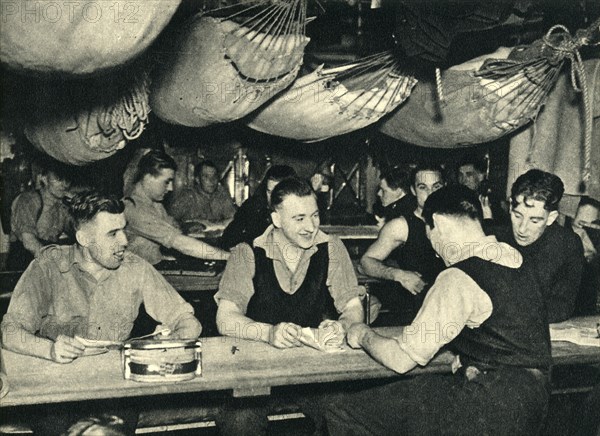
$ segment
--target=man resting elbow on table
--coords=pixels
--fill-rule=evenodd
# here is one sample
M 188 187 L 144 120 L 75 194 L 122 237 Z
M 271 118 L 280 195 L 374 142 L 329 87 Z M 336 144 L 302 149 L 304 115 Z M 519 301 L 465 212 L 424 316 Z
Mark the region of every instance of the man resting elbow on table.
M 477 194 L 465 187 L 456 186 L 441 189 L 431 194 L 425 204 L 423 214 L 432 246 L 448 266 L 436 279 L 414 321 L 397 337 L 390 338 L 379 335 L 364 324 L 355 324 L 348 330 L 348 342 L 352 347 L 365 349 L 375 360 L 397 372 L 404 373 L 419 365 L 426 366 L 440 349 L 447 344 L 458 354 L 452 366 L 454 375 L 429 373 L 403 379 L 346 396 L 343 401 L 331 405 L 327 412 L 327 422 L 330 435 L 380 434 L 537 434 L 543 421 L 549 398 L 548 372 L 551 361 L 546 309 L 534 270 L 515 249 L 491 236 L 485 236 L 481 226 L 482 212 Z
M 234 247 L 215 298 L 218 304 L 217 326 L 221 334 L 241 338 L 266 342 L 277 348 L 301 347 L 300 330 L 305 327 L 318 328 L 325 334 L 334 335 L 340 345 L 343 341 L 347 330 L 352 323 L 362 322 L 364 317 L 361 299 L 365 290 L 358 285 L 355 273 L 347 251 L 339 239 L 325 234 L 319 230 L 319 213 L 315 195 L 310 186 L 302 180 L 294 178 L 282 181 L 276 186 L 271 195 L 272 225 L 250 245 L 243 243 Z M 266 411 L 247 410 L 233 405 L 230 413 L 236 416 L 218 419 L 218 424 L 223 434 L 260 434 L 266 430 Z M 261 425 L 250 430 L 248 426 L 261 420 Z M 239 415 L 244 413 L 255 414 L 246 420 Z
M 17 283 L 7 312 L 2 322 L 2 346 L 9 350 L 50 360 L 59 363 L 69 363 L 85 353 L 85 347 L 75 336 L 91 340 L 123 341 L 128 338 L 142 302 L 150 316 L 170 330 L 173 338 L 196 339 L 201 331 L 201 325 L 193 314 L 193 310 L 149 263 L 127 250 L 127 239 L 124 232 L 126 223 L 123 203 L 114 197 L 88 192 L 73 197 L 70 209 L 76 232 L 76 244 L 69 246 L 48 245 L 30 265 Z

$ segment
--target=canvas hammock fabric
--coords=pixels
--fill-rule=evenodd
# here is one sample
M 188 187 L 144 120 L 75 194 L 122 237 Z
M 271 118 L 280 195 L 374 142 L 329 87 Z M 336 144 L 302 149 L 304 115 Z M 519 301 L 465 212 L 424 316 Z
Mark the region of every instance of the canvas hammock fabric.
M 297 75 L 303 59 L 304 49 L 309 40 L 305 35 L 306 17 L 306 0 L 281 0 L 276 2 L 264 1 L 251 5 L 222 19 L 198 14 L 186 25 L 177 44 L 168 58 L 157 70 L 151 93 L 151 105 L 156 114 L 167 122 L 192 127 L 202 127 L 215 123 L 232 121 L 243 117 L 263 104 L 291 84 Z
M 406 100 L 417 82 L 415 78 L 409 75 L 403 74 L 398 61 L 390 52 L 384 52 L 345 66 L 327 69 L 322 67 L 311 73 L 298 79 L 290 88 L 252 115 L 248 124 L 251 128 L 274 135 L 305 141 L 316 141 L 354 131 L 372 124 L 397 107 Z
M 125 2 L 57 2 L 46 0 L 31 2 L 7 2 L 2 8 L 2 30 L 0 34 L 0 50 L 2 62 L 14 69 L 46 73 L 62 73 L 80 75 L 93 73 L 120 65 L 134 58 L 148 47 L 168 23 L 178 7 L 181 0 L 129 0 Z
M 114 78 L 74 84 L 46 87 L 32 96 L 32 112 L 25 117 L 24 128 L 25 137 L 35 146 L 61 162 L 77 165 L 83 165 L 109 157 L 125 146 L 127 141 L 135 139 L 141 135 L 148 120 L 150 109 L 148 102 L 148 75 L 144 73 L 133 83 L 116 85 Z
M 553 87 L 566 60 L 570 58 L 574 71 L 579 70 L 577 45 L 563 26 L 555 26 L 541 39 L 530 46 L 511 49 L 501 48 L 495 52 L 446 70 L 438 79 L 438 83 L 420 83 L 411 96 L 410 100 L 381 125 L 381 131 L 397 139 L 421 146 L 447 148 L 477 144 L 492 141 L 521 127 L 535 118 Z M 577 80 L 574 72 L 573 84 Z

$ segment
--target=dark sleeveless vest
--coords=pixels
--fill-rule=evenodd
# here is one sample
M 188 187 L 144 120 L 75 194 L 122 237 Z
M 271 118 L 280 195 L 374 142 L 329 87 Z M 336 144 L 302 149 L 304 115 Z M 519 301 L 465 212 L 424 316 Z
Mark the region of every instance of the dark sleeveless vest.
M 412 213 L 405 215 L 408 226 L 408 237 L 405 243 L 392 253 L 393 258 L 397 261 L 400 268 L 406 270 L 419 272 L 424 280 L 428 283 L 428 288 L 432 285 L 438 275 L 445 267 L 442 259 L 437 256 L 426 234 L 425 223 Z
M 257 247 L 253 248 L 255 259 L 255 273 L 253 281 L 255 293 L 249 301 L 246 315 L 255 321 L 268 323 L 273 325 L 283 322 L 291 322 L 304 327 L 317 327 L 325 319 L 337 319 L 338 315 L 335 309 L 333 299 L 326 284 L 329 264 L 328 242 L 317 244 L 317 251 L 311 257 L 306 276 L 298 290 L 293 294 L 286 293 L 281 287 L 276 277 L 273 260 L 267 257 L 264 249 Z
M 545 307 L 532 265 L 524 262 L 520 268 L 513 269 L 487 261 L 477 257 L 471 257 L 454 265 L 472 278 L 490 297 L 493 307 L 492 315 L 478 328 L 464 328 L 451 344 L 452 348 L 461 355 L 461 361 L 465 366 L 471 363 L 484 368 L 489 367 L 508 366 L 547 369 L 551 366 L 551 354 L 549 332 Z

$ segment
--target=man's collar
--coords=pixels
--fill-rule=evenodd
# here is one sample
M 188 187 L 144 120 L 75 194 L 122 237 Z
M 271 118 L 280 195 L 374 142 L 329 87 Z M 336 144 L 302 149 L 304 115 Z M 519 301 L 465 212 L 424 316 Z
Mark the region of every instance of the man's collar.
M 482 238 L 476 241 L 471 241 L 460 246 L 460 253 L 457 252 L 457 256 L 453 256 L 451 265 L 458 263 L 471 257 L 478 257 L 485 260 L 492 261 L 500 255 L 500 245 L 495 236 L 490 235 Z M 491 246 L 496 246 L 496 249 L 492 249 Z

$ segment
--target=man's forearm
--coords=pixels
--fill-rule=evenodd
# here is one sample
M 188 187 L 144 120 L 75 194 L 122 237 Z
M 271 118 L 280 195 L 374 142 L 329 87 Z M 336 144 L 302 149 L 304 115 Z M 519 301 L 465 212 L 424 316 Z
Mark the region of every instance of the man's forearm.
M 245 339 L 270 343 L 272 332 L 273 325 L 255 321 L 243 315 L 231 313 L 224 315 L 217 314 L 217 326 L 218 330 L 221 335 L 234 337 L 240 339 Z
M 2 324 L 2 347 L 8 350 L 22 354 L 43 358 L 51 361 L 51 350 L 53 345 L 53 341 L 35 336 L 35 335 L 12 323 Z
M 383 365 L 399 373 L 405 373 L 415 367 L 416 363 L 400 348 L 396 339 L 384 337 L 378 334 L 368 326 L 363 325 L 359 341 L 360 346 L 371 355 L 372 358 Z
M 382 261 L 368 256 L 364 256 L 361 260 L 361 265 L 365 273 L 369 276 L 393 281 L 395 280 L 395 274 L 399 269 L 394 267 L 386 266 Z
M 364 312 L 362 303 L 360 299 L 357 297 L 347 304 L 343 311 L 338 320 L 342 325 L 345 331 L 349 329 L 352 324 L 356 323 L 360 323 L 364 322 Z
M 39 251 L 43 246 L 39 240 L 34 234 L 25 232 L 21 236 L 21 240 L 23 245 L 32 255 L 36 256 Z
M 173 242 L 173 248 L 187 255 L 201 259 L 216 260 L 227 260 L 229 256 L 229 252 L 223 250 L 205 243 L 205 242 L 183 235 L 178 235 Z

